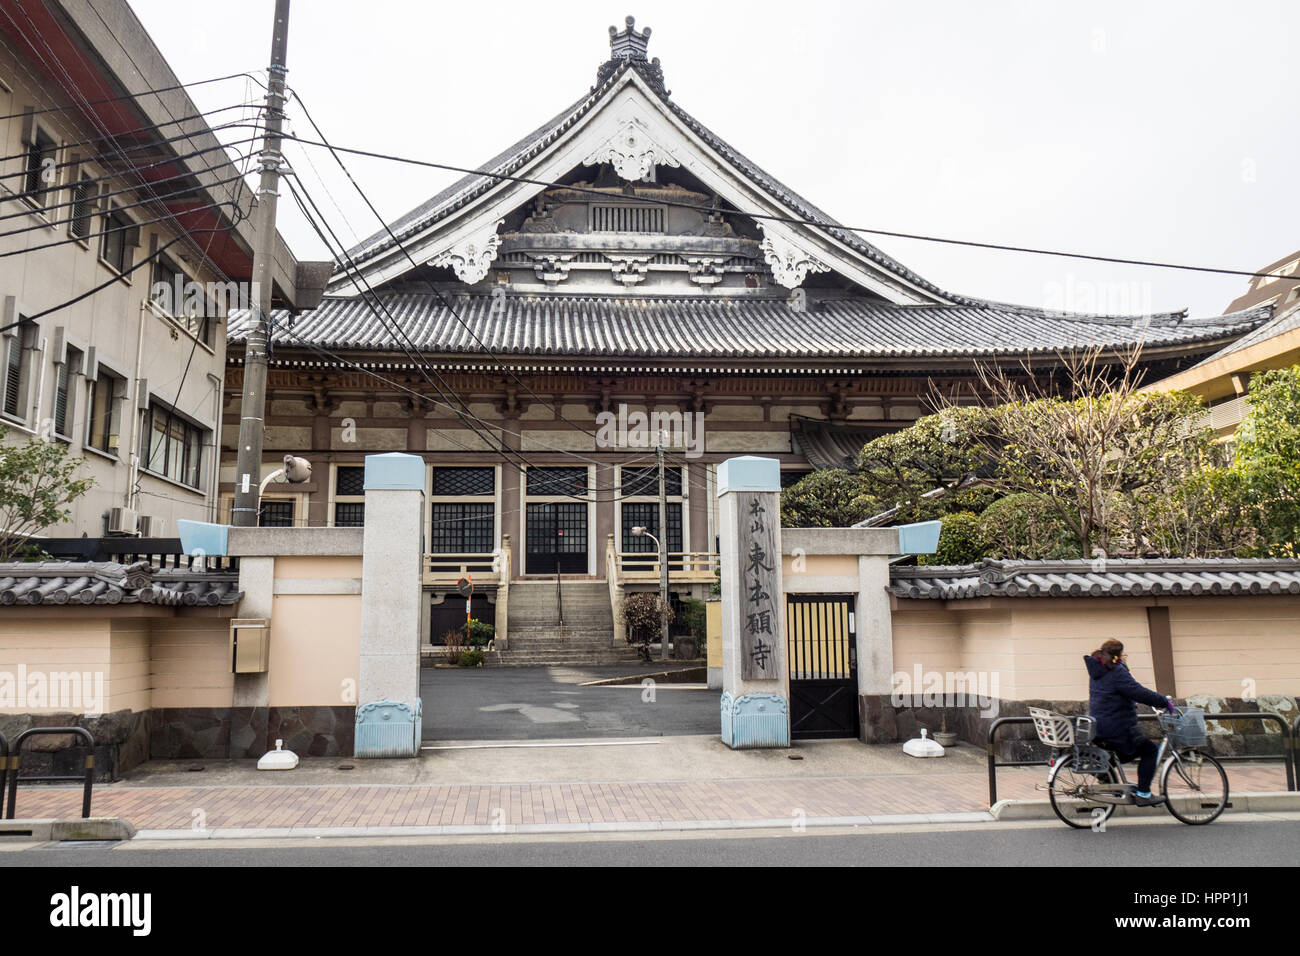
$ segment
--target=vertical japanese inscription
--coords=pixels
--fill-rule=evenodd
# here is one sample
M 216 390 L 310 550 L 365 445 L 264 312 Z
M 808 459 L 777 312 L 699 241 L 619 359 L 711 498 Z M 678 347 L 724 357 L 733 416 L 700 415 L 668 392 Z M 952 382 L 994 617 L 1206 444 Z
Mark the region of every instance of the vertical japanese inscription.
M 779 679 L 781 672 L 779 657 L 781 642 L 780 592 L 777 584 L 780 555 L 776 553 L 775 522 L 779 520 L 775 494 L 744 495 L 740 503 L 739 525 L 741 530 L 740 632 L 741 676 L 747 680 Z

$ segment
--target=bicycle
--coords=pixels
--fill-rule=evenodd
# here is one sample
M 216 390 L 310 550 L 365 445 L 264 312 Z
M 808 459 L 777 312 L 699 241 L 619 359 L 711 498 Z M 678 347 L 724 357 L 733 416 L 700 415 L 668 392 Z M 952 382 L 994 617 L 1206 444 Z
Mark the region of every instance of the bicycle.
M 1091 717 L 1069 717 L 1038 708 L 1029 708 L 1039 740 L 1054 750 L 1046 786 L 1052 809 L 1063 822 L 1076 829 L 1092 829 L 1110 819 L 1117 805 L 1134 805 L 1136 785 L 1127 781 L 1122 764 L 1113 750 L 1095 742 Z M 1207 744 L 1203 711 L 1198 708 L 1179 708 L 1172 714 L 1156 711 L 1163 734 L 1157 753 L 1159 791 L 1165 798 L 1164 806 L 1180 822 L 1190 825 L 1206 825 L 1216 820 L 1229 803 L 1228 777 L 1220 762 L 1201 749 Z

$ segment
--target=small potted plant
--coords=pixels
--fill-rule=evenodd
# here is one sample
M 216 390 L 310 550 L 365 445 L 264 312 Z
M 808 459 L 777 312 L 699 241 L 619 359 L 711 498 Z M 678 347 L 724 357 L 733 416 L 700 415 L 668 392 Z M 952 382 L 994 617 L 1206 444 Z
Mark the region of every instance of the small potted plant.
M 941 713 L 941 726 L 939 731 L 934 734 L 934 739 L 938 744 L 946 749 L 953 746 L 957 743 L 957 733 L 948 731 L 946 716 L 946 712 Z

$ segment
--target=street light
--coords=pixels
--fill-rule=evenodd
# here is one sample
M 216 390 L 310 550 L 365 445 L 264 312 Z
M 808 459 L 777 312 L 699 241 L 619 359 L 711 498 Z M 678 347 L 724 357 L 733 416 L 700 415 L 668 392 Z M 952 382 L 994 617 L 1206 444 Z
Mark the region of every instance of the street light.
M 667 566 L 666 561 L 667 556 L 658 538 L 652 534 L 643 526 L 635 526 L 630 530 L 633 537 L 647 536 L 655 543 L 656 549 L 659 553 L 660 569 L 661 611 L 660 619 L 661 643 L 661 659 L 666 659 L 668 655 L 669 640 L 668 627 L 668 611 L 669 607 Z

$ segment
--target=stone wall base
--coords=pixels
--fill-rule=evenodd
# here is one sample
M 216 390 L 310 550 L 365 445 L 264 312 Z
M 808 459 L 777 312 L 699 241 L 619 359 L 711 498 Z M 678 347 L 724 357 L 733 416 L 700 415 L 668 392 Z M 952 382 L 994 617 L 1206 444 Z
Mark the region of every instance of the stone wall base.
M 900 743 L 919 736 L 922 727 L 931 735 L 940 730 L 945 716 L 947 730 L 957 734 L 959 741 L 986 751 L 991 723 L 1000 717 L 1028 717 L 1029 707 L 1038 707 L 1069 715 L 1088 714 L 1087 701 L 1007 700 L 993 699 L 985 709 L 972 706 L 895 706 L 889 695 L 863 695 L 859 696 L 860 738 L 865 743 Z M 1217 755 L 1245 755 L 1274 756 L 1282 754 L 1281 731 L 1276 722 L 1256 720 L 1214 721 L 1213 713 L 1276 713 L 1291 724 L 1298 713 L 1296 698 L 1276 696 L 1258 700 L 1197 697 L 1189 701 L 1177 700 L 1206 710 L 1209 751 Z M 998 729 L 997 752 L 1001 760 L 1044 760 L 1051 751 L 1039 742 L 1031 723 L 1004 725 Z M 1158 735 L 1156 722 L 1143 720 L 1142 725 L 1152 737 Z M 1139 715 L 1150 710 L 1139 706 Z
M 12 746 L 19 734 L 33 727 L 80 726 L 90 731 L 95 741 L 95 779 L 102 782 L 114 780 L 149 759 L 195 759 L 258 758 L 274 747 L 275 739 L 283 739 L 285 748 L 303 756 L 351 756 L 353 751 L 355 707 L 310 706 L 259 708 L 166 708 L 140 712 L 124 710 L 92 718 L 74 713 L 0 715 L 0 732 Z M 70 735 L 31 737 L 22 745 L 22 776 L 81 774 L 84 766 L 77 738 Z

